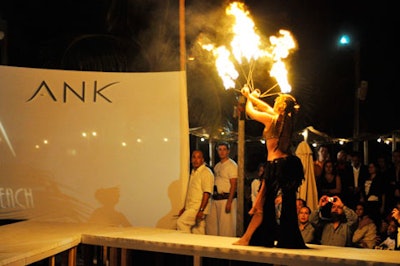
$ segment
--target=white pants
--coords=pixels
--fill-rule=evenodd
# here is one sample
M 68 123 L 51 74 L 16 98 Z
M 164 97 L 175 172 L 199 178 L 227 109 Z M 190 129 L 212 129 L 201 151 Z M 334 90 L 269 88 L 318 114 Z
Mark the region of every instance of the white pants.
M 198 211 L 194 209 L 186 209 L 177 220 L 177 230 L 183 231 L 188 233 L 199 234 L 205 234 L 206 223 L 204 218 L 198 223 L 196 225 L 196 216 Z
M 210 212 L 206 219 L 206 234 L 209 235 L 227 236 L 232 237 L 237 237 L 236 230 L 237 208 L 237 199 L 235 198 L 232 202 L 231 213 L 225 213 L 225 207 L 228 199 L 220 200 L 211 200 Z

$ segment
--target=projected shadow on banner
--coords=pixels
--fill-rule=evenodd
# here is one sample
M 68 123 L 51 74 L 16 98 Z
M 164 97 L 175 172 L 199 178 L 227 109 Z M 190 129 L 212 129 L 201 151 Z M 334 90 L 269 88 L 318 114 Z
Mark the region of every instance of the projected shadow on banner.
M 183 207 L 179 200 L 179 199 L 180 198 L 175 195 L 180 195 L 180 185 L 181 187 L 180 181 L 176 180 L 171 183 L 168 187 L 168 198 L 170 199 L 171 205 L 172 207 L 170 211 L 158 221 L 156 227 L 160 228 L 171 229 L 176 230 L 176 223 L 178 216 L 179 209 Z
M 123 213 L 116 210 L 115 207 L 119 201 L 120 195 L 120 191 L 118 187 L 111 187 L 109 188 L 101 188 L 95 191 L 95 197 L 96 199 L 102 206 L 94 210 L 89 218 L 88 222 L 91 223 L 104 224 L 116 226 L 127 227 L 132 225 L 130 223 Z

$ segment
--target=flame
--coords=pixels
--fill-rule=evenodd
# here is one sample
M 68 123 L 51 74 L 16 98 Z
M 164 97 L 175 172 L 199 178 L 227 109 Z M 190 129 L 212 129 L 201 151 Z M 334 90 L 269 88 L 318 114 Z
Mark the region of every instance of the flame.
M 226 88 L 234 88 L 235 86 L 235 80 L 238 78 L 239 74 L 236 70 L 234 64 L 229 60 L 230 54 L 229 50 L 225 47 L 223 46 L 219 46 L 214 52 L 217 56 L 216 62 L 216 66 L 219 74 L 223 81 L 225 89 Z
M 226 10 L 226 15 L 234 15 L 236 23 L 233 25 L 232 30 L 234 34 L 235 34 L 231 43 L 232 51 L 236 60 L 240 65 L 242 62 L 242 58 L 246 58 L 249 63 L 252 59 L 256 60 L 261 56 L 262 52 L 260 48 L 259 49 L 261 43 L 260 38 L 255 32 L 255 25 L 249 15 L 249 12 L 244 9 L 244 3 L 233 2 Z
M 276 79 L 283 93 L 289 93 L 291 90 L 291 86 L 288 81 L 288 72 L 284 63 L 282 60 L 288 57 L 290 50 L 296 48 L 295 42 L 289 31 L 285 30 L 281 30 L 278 32 L 282 35 L 281 37 L 271 36 L 270 39 L 271 45 L 272 43 L 273 50 L 272 54 L 274 62 L 270 72 L 270 76 Z
M 224 46 L 217 47 L 217 48 L 212 44 L 205 44 L 201 46 L 205 49 L 212 52 L 216 60 L 215 62 L 218 73 L 222 80 L 223 84 L 226 89 L 233 88 L 235 87 L 235 80 L 238 78 L 239 74 L 236 70 L 234 65 L 232 61 L 229 59 L 231 55 L 230 51 Z
M 246 80 L 246 86 L 254 91 L 252 74 L 256 63 L 258 59 L 265 57 L 269 58 L 272 62 L 272 66 L 269 73 L 271 77 L 275 78 L 282 92 L 287 93 L 291 91 L 291 86 L 288 81 L 288 72 L 283 60 L 289 56 L 291 50 L 296 49 L 296 44 L 290 32 L 286 30 L 279 30 L 280 37 L 272 36 L 269 38 L 270 42 L 268 49 L 262 49 L 263 44 L 260 37 L 256 32 L 256 27 L 250 15 L 250 13 L 245 7 L 244 3 L 236 2 L 231 2 L 226 9 L 226 15 L 234 17 L 235 21 L 230 31 L 234 34 L 230 43 L 230 49 L 224 46 L 215 47 L 213 44 L 201 44 L 203 48 L 212 52 L 216 59 L 216 66 L 218 73 L 222 80 L 225 89 L 235 89 L 236 85 L 236 81 L 239 76 L 239 72 L 235 69 L 235 65 L 239 65 Z M 245 65 L 249 68 L 244 72 Z M 266 92 L 276 87 L 275 85 Z

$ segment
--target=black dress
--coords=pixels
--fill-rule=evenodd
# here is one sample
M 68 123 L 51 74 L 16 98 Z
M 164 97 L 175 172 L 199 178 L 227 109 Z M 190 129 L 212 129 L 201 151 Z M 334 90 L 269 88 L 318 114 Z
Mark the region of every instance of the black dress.
M 276 240 L 277 242 L 277 247 L 282 248 L 301 249 L 308 248 L 305 244 L 298 226 L 298 221 L 296 205 L 297 190 L 304 179 L 304 173 L 303 166 L 300 159 L 297 156 L 291 155 L 290 156 L 273 160 L 266 163 L 264 178 L 265 185 L 264 194 L 265 200 L 263 208 L 263 218 L 262 222 L 254 232 L 250 240 L 249 245 L 258 246 L 273 247 Z M 275 198 L 280 189 L 282 193 L 282 203 L 281 214 L 279 224 L 276 218 L 275 209 Z

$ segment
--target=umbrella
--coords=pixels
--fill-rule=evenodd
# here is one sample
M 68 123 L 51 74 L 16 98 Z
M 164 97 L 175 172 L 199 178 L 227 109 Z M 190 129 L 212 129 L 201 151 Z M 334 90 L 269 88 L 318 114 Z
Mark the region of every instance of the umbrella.
M 297 147 L 295 154 L 300 158 L 303 165 L 304 171 L 305 179 L 299 189 L 298 193 L 298 197 L 303 199 L 306 201 L 307 205 L 311 210 L 315 210 L 318 206 L 318 196 L 315 178 L 314 172 L 313 155 L 312 151 L 310 147 L 306 141 L 302 141 Z

